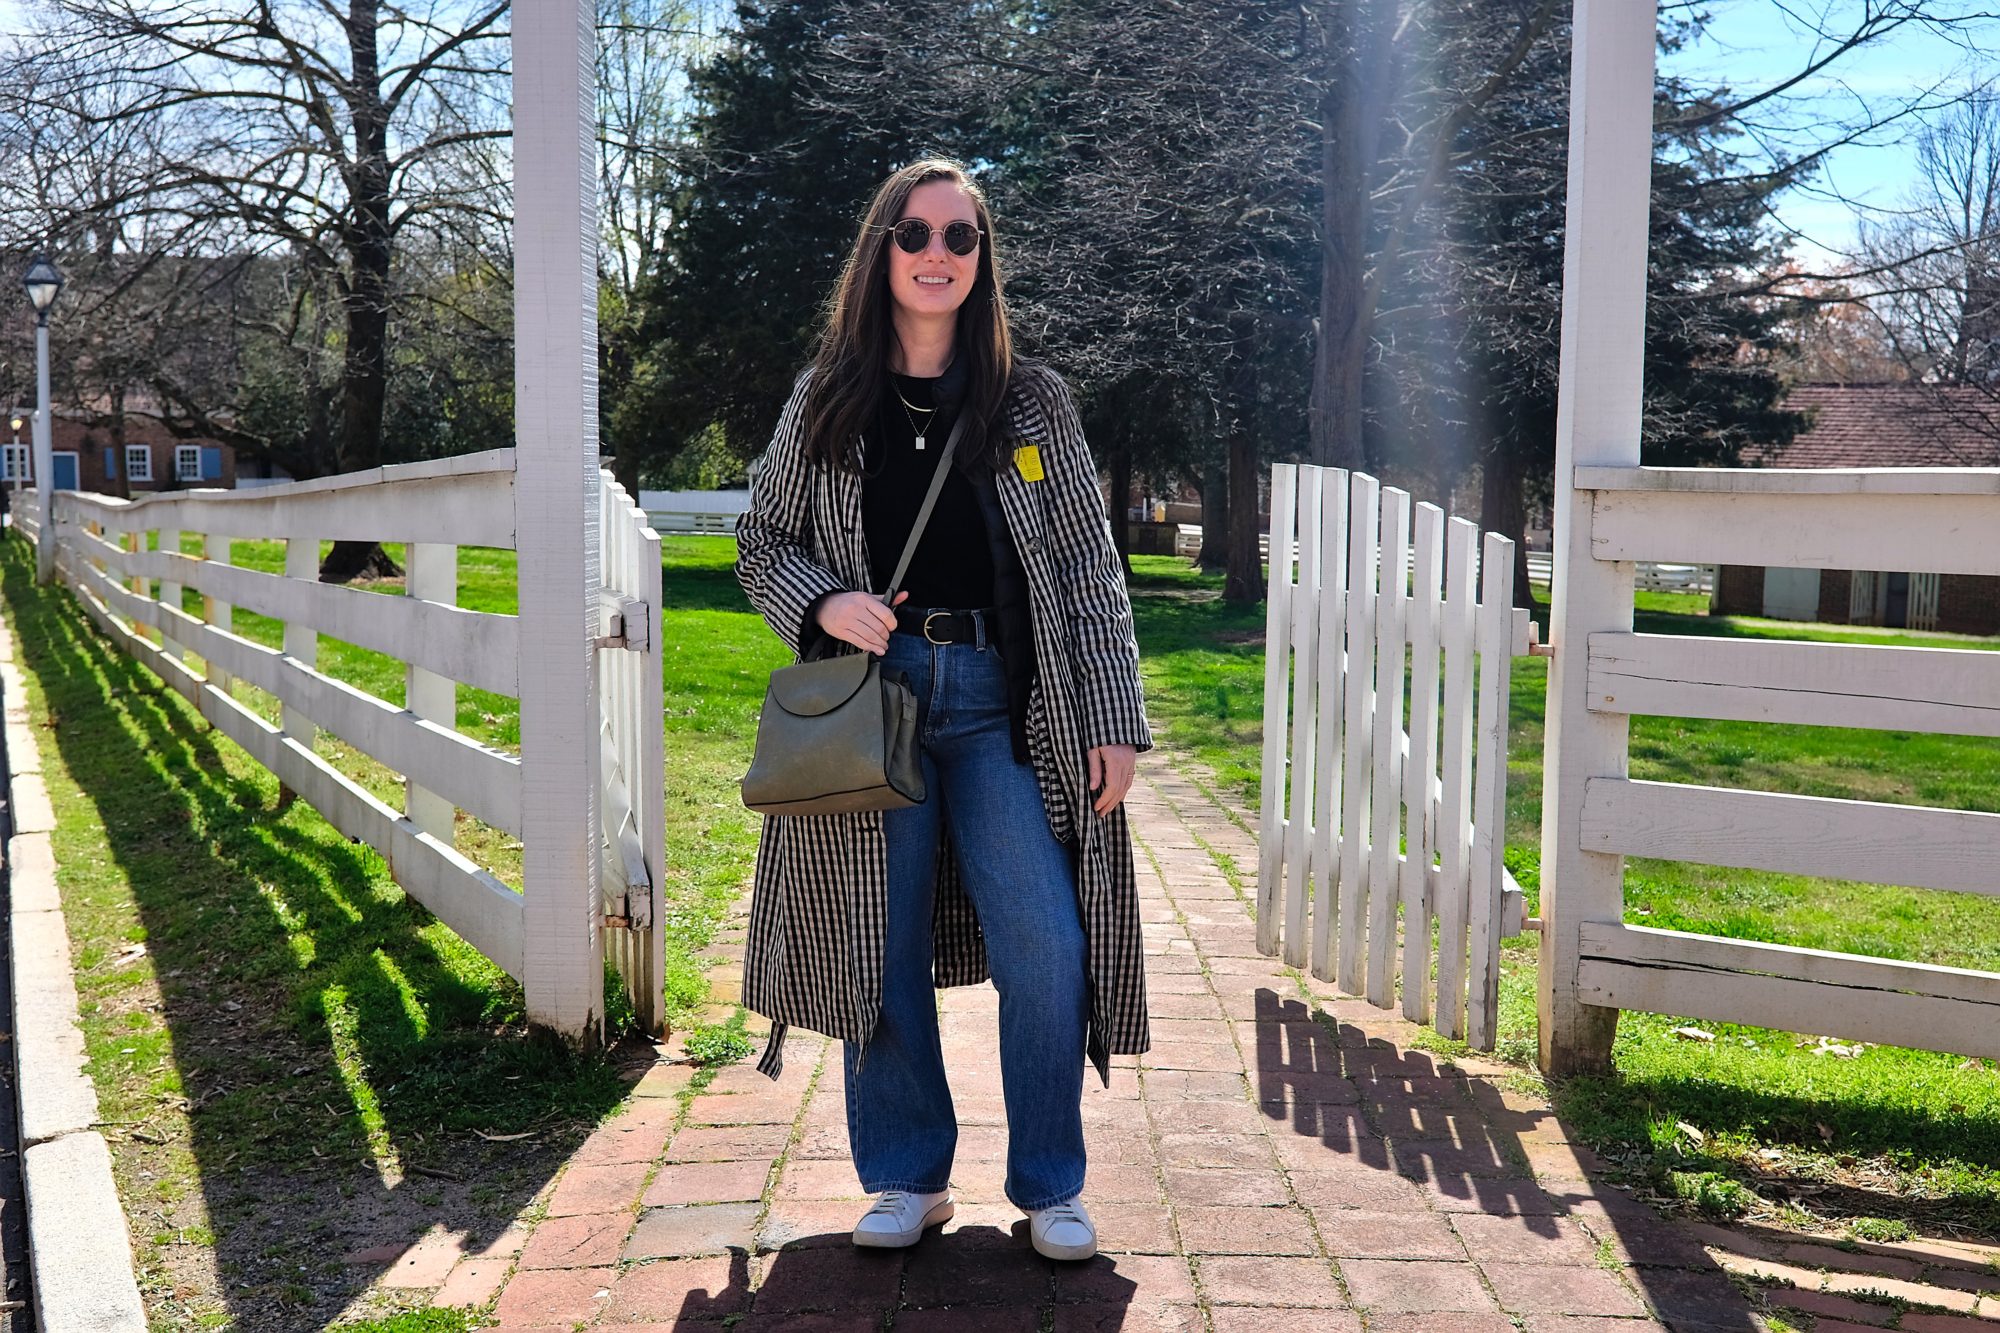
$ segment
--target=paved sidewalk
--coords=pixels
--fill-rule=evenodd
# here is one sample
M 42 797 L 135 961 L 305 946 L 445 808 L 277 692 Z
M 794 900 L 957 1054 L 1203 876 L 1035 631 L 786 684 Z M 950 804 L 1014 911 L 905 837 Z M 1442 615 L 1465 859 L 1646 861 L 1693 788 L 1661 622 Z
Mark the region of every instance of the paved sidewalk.
M 597 1132 L 555 1182 L 511 1269 L 505 1253 L 463 1259 L 434 1299 L 479 1304 L 499 1290 L 497 1317 L 506 1333 L 574 1328 L 657 1330 L 730 1320 L 738 1332 L 832 1333 L 892 1326 L 895 1332 L 1122 1330 L 1128 1333 L 1641 1333 L 1655 1322 L 1700 1333 L 1743 1333 L 1760 1326 L 1736 1288 L 1693 1235 L 1616 1191 L 1592 1185 L 1545 1103 L 1506 1090 L 1504 1067 L 1476 1061 L 1448 1068 L 1407 1047 L 1414 1027 L 1314 982 L 1309 989 L 1255 950 L 1253 926 L 1216 853 L 1253 878 L 1254 838 L 1157 752 L 1144 756 L 1130 804 L 1138 843 L 1155 1050 L 1120 1062 L 1108 1091 L 1088 1080 L 1084 1110 L 1092 1165 L 1085 1198 L 1099 1224 L 1103 1255 L 1084 1265 L 1054 1265 L 1031 1253 L 1023 1219 L 1000 1194 L 1005 1135 L 990 986 L 944 993 L 944 1038 L 961 1125 L 955 1222 L 908 1252 L 858 1252 L 846 1240 L 864 1198 L 847 1157 L 839 1054 L 821 1037 L 794 1032 L 784 1080 L 773 1086 L 744 1065 L 726 1070 L 682 1109 L 685 1066 L 651 1070 L 627 1111 Z

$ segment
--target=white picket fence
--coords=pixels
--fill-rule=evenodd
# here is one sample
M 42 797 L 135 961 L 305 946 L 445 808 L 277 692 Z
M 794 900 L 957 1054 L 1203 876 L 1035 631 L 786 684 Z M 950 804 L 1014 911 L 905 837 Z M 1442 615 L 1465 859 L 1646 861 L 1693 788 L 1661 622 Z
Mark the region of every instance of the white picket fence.
M 1399 982 L 1403 1014 L 1486 1050 L 1494 1044 L 1500 941 L 1520 928 L 1520 897 L 1503 868 L 1510 660 L 1529 649 L 1527 619 L 1513 608 L 1513 542 L 1478 528 L 1363 474 L 1284 463 L 1272 468 L 1270 550 L 1294 555 L 1270 562 L 1258 903 L 1258 947 L 1385 1009 L 1395 1006 Z
M 519 697 L 522 636 L 518 617 L 457 606 L 459 546 L 514 548 L 516 535 L 513 449 L 243 491 L 189 490 L 128 499 L 62 491 L 53 498 L 57 572 L 105 633 L 191 701 L 203 715 L 347 835 L 376 848 L 403 889 L 524 985 L 525 897 L 455 847 L 455 815 L 460 809 L 519 840 L 528 837 L 522 767 L 536 758 L 490 747 L 455 731 L 457 685 Z M 619 871 L 603 880 L 604 904 L 578 903 L 578 930 L 606 929 L 603 952 L 618 964 L 641 1023 L 655 1031 L 663 1017 L 658 930 L 664 845 L 658 621 L 661 593 L 658 540 L 628 497 L 605 474 L 601 486 L 600 638 L 600 696 L 605 860 Z M 317 581 L 322 540 L 406 541 L 405 595 L 398 596 Z M 322 633 L 406 663 L 406 703 L 401 707 L 320 672 L 315 663 Z M 384 803 L 315 752 L 319 730 L 405 776 L 403 809 Z M 283 540 L 287 553 L 283 575 L 239 567 L 230 559 L 235 540 Z M 284 622 L 283 648 L 264 647 L 231 631 L 237 606 Z M 275 727 L 235 696 L 237 680 L 281 704 Z M 15 507 L 15 527 L 33 539 L 41 517 L 32 503 Z M 203 594 L 202 614 L 184 611 L 184 588 Z M 574 892 L 577 886 L 530 884 L 525 894 Z M 182 549 L 192 533 L 203 537 L 200 555 Z
M 646 1030 L 656 1032 L 664 1018 L 663 869 L 665 865 L 663 663 L 660 617 L 664 602 L 660 539 L 645 513 L 605 471 L 600 490 L 601 577 L 603 582 L 600 646 L 624 649 L 599 655 L 601 811 L 607 856 L 602 879 L 606 957 L 617 967 Z

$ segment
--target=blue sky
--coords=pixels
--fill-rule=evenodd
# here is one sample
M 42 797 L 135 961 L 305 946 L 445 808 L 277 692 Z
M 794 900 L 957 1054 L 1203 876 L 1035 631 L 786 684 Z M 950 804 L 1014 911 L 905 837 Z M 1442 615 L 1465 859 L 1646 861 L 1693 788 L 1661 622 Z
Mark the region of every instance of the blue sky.
M 2000 64 L 1968 56 L 1966 45 L 2000 50 L 2000 22 L 1989 22 L 1963 45 L 1911 28 L 1852 53 L 1802 91 L 1805 96 L 1787 108 L 1783 130 L 1793 146 L 1821 137 L 1825 126 L 1853 116 L 1860 104 L 1889 105 L 1929 87 L 2000 73 Z M 1699 6 L 1713 17 L 1706 37 L 1665 61 L 1663 68 L 1700 80 L 1723 80 L 1746 92 L 1761 89 L 1797 70 L 1810 59 L 1812 23 L 1836 29 L 1860 7 L 1864 0 L 1707 0 Z M 1779 199 L 1777 220 L 1800 235 L 1794 251 L 1814 265 L 1827 263 L 1854 245 L 1860 211 L 1895 208 L 1910 186 L 1912 124 L 1876 132 L 1868 141 L 1838 148 L 1828 159 L 1820 182 Z M 18 31 L 23 20 L 21 0 L 0 0 L 0 32 Z M 1938 9 L 1972 8 L 1968 0 L 1932 0 Z M 1672 9 L 1683 0 L 1662 0 L 1662 9 Z
M 1988 21 L 1953 38 L 1910 25 L 1847 54 L 1801 90 L 1802 98 L 1779 115 L 1781 135 L 1796 153 L 1807 142 L 1825 142 L 1831 125 L 1853 120 L 1864 104 L 1880 109 L 1903 104 L 1930 89 L 1962 87 L 1968 80 L 2000 74 L 2000 66 L 1968 54 L 1968 47 L 2000 48 L 2000 23 Z M 1699 7 L 1712 15 L 1706 38 L 1662 61 L 1662 68 L 1691 78 L 1727 81 L 1744 94 L 1770 87 L 1812 63 L 1815 25 L 1834 32 L 1852 21 L 1860 0 L 1710 0 Z M 1881 129 L 1830 154 L 1816 183 L 1781 196 L 1775 208 L 1780 223 L 1800 234 L 1792 249 L 1804 262 L 1823 265 L 1854 246 L 1858 220 L 1873 210 L 1892 210 L 1902 203 L 1912 183 L 1911 137 L 1918 125 L 1913 120 Z M 1971 7 L 1941 0 L 1939 11 Z

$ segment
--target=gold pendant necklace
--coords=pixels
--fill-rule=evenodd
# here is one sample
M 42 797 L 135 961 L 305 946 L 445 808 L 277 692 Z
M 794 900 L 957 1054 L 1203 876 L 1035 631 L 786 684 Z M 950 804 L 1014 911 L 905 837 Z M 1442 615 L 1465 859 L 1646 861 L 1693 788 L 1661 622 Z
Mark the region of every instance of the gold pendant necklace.
M 892 381 L 892 390 L 896 395 L 904 410 L 914 435 L 914 446 L 917 451 L 923 451 L 926 447 L 926 433 L 929 420 L 934 417 L 938 409 L 934 407 L 928 409 L 918 408 L 911 404 L 901 395 L 900 390 Z M 924 428 L 919 428 L 911 413 L 916 411 L 926 412 Z

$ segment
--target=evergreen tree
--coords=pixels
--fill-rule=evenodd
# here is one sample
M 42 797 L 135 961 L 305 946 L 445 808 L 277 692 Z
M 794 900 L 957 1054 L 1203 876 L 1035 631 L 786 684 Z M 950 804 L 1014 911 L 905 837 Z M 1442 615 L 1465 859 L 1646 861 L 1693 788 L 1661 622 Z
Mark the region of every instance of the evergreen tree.
M 868 199 L 884 177 L 923 151 L 977 152 L 954 127 L 933 122 L 878 125 L 842 120 L 814 109 L 812 80 L 839 29 L 832 6 L 811 0 L 743 1 L 732 41 L 690 77 L 696 104 L 688 169 L 672 186 L 673 228 L 639 294 L 637 357 L 611 430 L 643 459 L 643 471 L 656 472 L 718 425 L 733 453 L 748 459 L 763 450 L 803 363 Z

